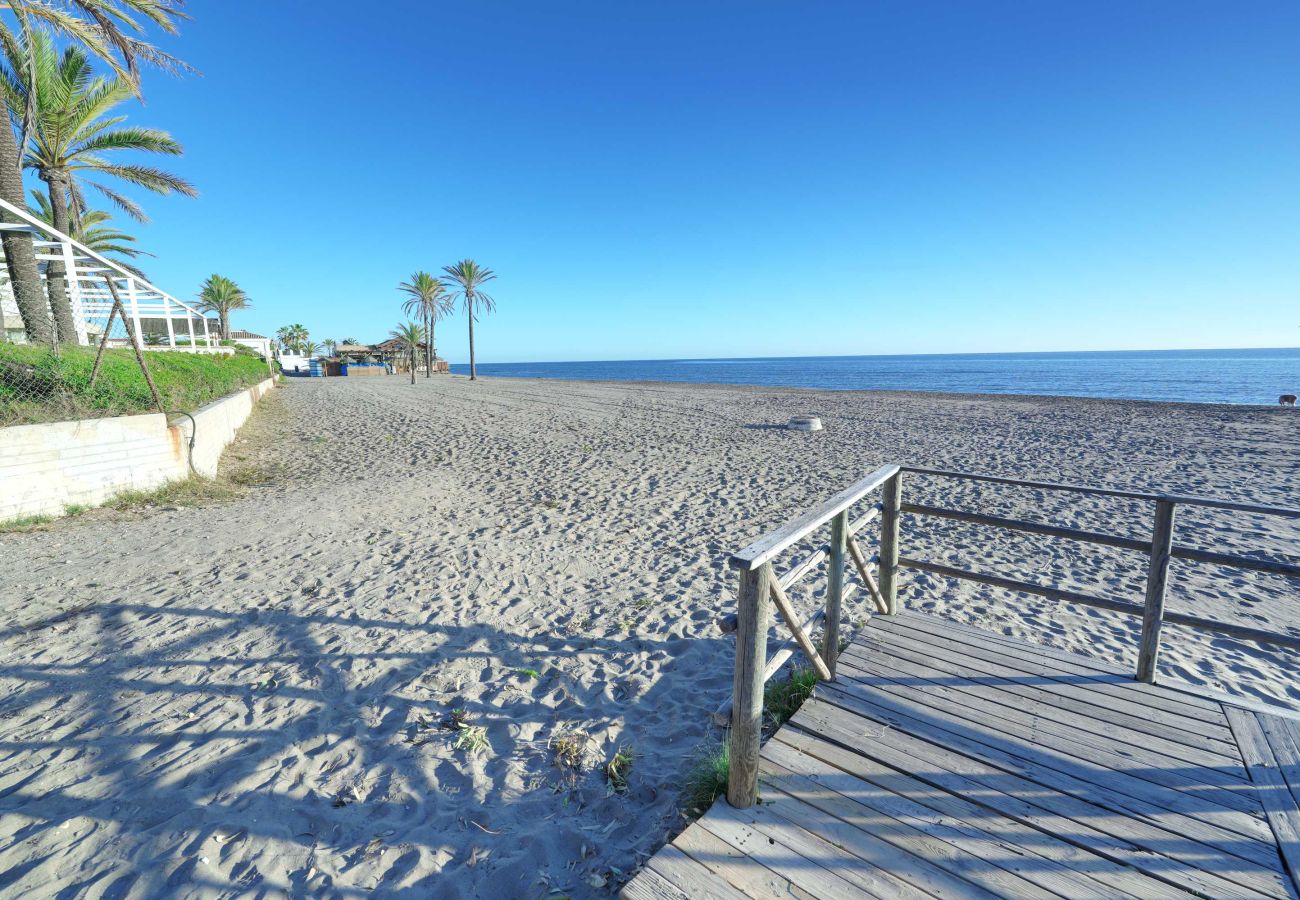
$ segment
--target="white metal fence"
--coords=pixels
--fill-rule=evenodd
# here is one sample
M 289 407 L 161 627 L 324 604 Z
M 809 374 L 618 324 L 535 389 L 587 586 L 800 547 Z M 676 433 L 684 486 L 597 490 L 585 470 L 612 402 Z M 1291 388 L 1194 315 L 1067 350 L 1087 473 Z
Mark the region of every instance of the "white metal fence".
M 98 344 L 108 330 L 108 347 L 130 346 L 125 322 L 112 315 L 114 289 L 120 300 L 123 314 L 131 319 L 137 339 L 148 349 L 167 349 L 194 352 L 226 352 L 211 331 L 207 317 L 200 310 L 159 289 L 137 273 L 105 257 L 12 204 L 0 199 L 0 231 L 31 232 L 39 270 L 47 283 L 50 263 L 62 263 L 79 344 Z M 20 339 L 22 322 L 0 249 L 0 319 L 11 338 Z

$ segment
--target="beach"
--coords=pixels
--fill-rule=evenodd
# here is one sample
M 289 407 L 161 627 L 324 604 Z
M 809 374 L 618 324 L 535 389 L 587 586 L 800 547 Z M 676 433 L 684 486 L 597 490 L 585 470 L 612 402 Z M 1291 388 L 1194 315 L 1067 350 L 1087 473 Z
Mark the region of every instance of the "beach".
M 1113 400 L 513 379 L 440 378 L 290 379 L 263 401 L 222 465 L 249 473 L 241 499 L 196 507 L 93 512 L 0 541 L 0 889 L 47 897 L 66 891 L 121 895 L 275 893 L 357 896 L 377 889 L 465 897 L 609 896 L 682 824 L 678 793 L 691 754 L 720 737 L 709 716 L 731 693 L 733 645 L 714 623 L 736 605 L 728 554 L 886 463 L 1298 507 L 1300 420 L 1294 410 Z M 1141 554 L 904 516 L 904 553 L 1061 588 L 1141 602 L 1147 562 Z M 901 594 L 904 606 L 1132 667 L 1138 622 L 1111 613 L 907 571 Z M 907 476 L 904 498 L 1132 537 L 1150 538 L 1151 504 Z M 1292 654 L 1168 627 L 1161 677 L 1261 701 L 1300 705 Z M 1294 585 L 1282 577 L 1174 561 L 1169 608 L 1264 628 L 1300 630 Z M 1299 561 L 1300 523 L 1189 508 L 1180 511 L 1176 539 L 1189 546 Z M 620 749 L 632 754 L 626 789 L 614 790 L 602 769 Z M 573 737 L 585 761 L 578 769 L 555 764 L 557 741 Z M 818 414 L 826 430 L 803 434 L 781 428 L 792 414 Z M 870 614 L 861 592 L 845 610 L 850 626 Z M 791 595 L 808 612 L 822 579 Z M 465 725 L 481 729 L 485 747 L 462 741 Z

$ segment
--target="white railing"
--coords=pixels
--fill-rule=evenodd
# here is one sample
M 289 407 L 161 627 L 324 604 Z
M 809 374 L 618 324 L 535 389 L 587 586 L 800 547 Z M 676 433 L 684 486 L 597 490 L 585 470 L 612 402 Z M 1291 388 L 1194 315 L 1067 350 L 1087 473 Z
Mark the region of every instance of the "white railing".
M 40 276 L 45 280 L 50 263 L 62 263 L 66 287 L 79 343 L 88 344 L 100 336 L 91 334 L 97 326 L 108 327 L 114 303 L 114 290 L 121 305 L 120 315 L 131 318 L 132 332 L 143 347 L 146 333 L 143 322 L 160 323 L 166 328 L 165 343 L 147 349 L 168 349 L 195 352 L 225 352 L 211 333 L 207 317 L 198 309 L 161 290 L 139 275 L 103 256 L 7 201 L 0 199 L 0 231 L 31 232 Z M 6 267 L 0 263 L 0 285 L 9 286 L 9 275 Z M 162 340 L 163 334 L 150 328 L 148 332 Z

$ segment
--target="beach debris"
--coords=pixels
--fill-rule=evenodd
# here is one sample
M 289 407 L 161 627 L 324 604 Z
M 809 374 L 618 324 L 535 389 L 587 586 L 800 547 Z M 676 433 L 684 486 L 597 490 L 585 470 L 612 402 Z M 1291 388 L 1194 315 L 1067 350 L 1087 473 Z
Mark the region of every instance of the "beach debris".
M 788 430 L 792 430 L 809 432 L 820 431 L 823 427 L 819 417 L 811 415 L 795 415 L 790 418 L 787 425 Z
M 538 670 L 531 668 L 520 668 L 514 670 L 516 674 L 528 679 L 534 680 L 538 680 L 541 674 Z
M 490 749 L 490 744 L 487 738 L 485 726 L 459 725 L 458 733 L 453 743 L 454 749 L 475 753 Z
M 626 791 L 628 784 L 628 775 L 633 764 L 635 756 L 632 748 L 628 745 L 622 745 L 606 765 L 605 770 L 606 779 L 612 791 L 620 793 Z
M 551 750 L 554 764 L 559 767 L 576 771 L 581 771 L 586 765 L 590 740 L 589 736 L 583 733 L 575 731 L 554 733 L 548 741 L 548 746 Z
M 468 709 L 461 707 L 457 707 L 450 710 L 444 723 L 444 728 L 454 730 L 465 727 L 468 722 L 472 721 L 473 715 Z

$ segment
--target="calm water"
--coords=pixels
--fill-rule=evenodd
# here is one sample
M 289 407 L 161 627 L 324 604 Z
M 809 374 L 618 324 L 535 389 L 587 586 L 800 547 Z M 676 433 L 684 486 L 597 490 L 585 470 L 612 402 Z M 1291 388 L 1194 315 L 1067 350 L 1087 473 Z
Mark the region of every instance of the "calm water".
M 1300 348 L 1248 350 L 1150 351 L 773 358 L 481 364 L 480 375 L 589 380 L 638 380 L 801 387 L 839 390 L 860 389 L 1057 395 L 1178 401 L 1275 404 L 1280 393 L 1300 393 Z M 452 365 L 454 372 L 467 373 L 468 365 Z

